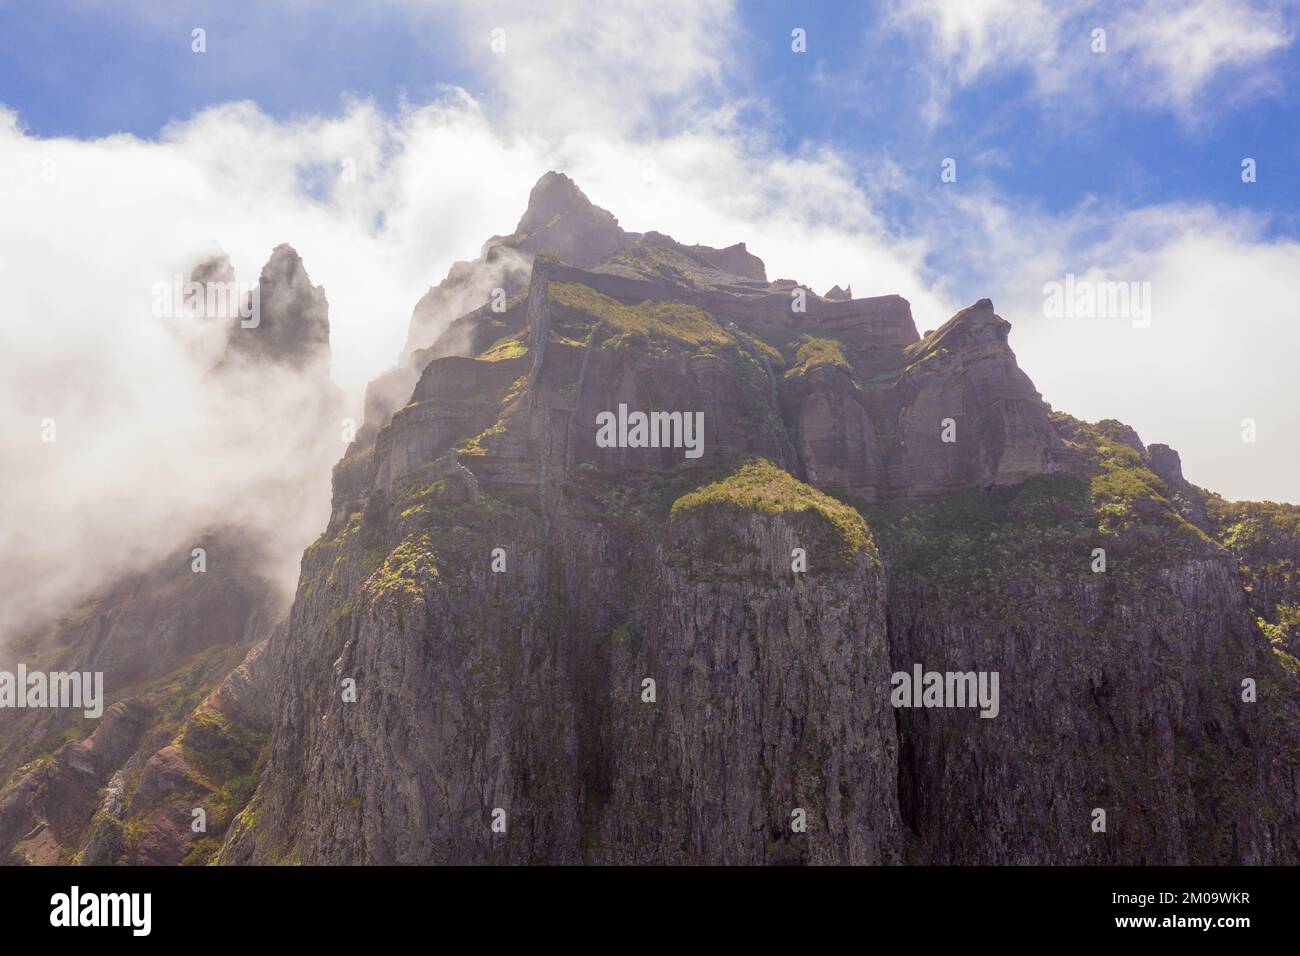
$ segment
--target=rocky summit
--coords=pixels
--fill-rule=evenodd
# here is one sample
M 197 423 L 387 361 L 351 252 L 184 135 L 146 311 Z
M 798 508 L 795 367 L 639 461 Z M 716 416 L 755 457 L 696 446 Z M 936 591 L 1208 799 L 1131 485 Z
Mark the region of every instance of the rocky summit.
M 719 249 L 624 230 L 566 175 L 543 175 L 512 235 L 494 237 L 416 303 L 401 360 L 368 389 L 364 423 L 334 470 L 330 522 L 306 553 L 287 613 L 268 582 L 238 571 L 257 542 L 220 530 L 213 569 L 198 587 L 183 554 L 96 597 L 8 649 L 31 668 L 105 671 L 108 705 L 98 722 L 48 713 L 0 722 L 0 852 L 12 862 L 155 863 L 1269 864 L 1300 860 L 1300 506 L 1227 501 L 1185 479 L 1178 453 L 1113 420 L 1087 424 L 1049 406 L 1015 360 L 1009 323 L 983 298 L 922 337 L 904 298 L 774 280 L 743 243 Z M 327 305 L 293 249 L 278 247 L 263 273 L 261 337 L 240 339 L 239 354 L 260 364 L 298 363 L 328 347 Z

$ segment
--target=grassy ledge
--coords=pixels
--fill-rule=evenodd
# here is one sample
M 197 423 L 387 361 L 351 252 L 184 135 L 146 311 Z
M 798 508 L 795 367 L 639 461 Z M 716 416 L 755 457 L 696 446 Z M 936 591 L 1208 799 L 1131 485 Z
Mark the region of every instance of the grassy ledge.
M 735 338 L 721 327 L 709 314 L 694 305 L 665 301 L 645 301 L 635 307 L 621 303 L 579 283 L 552 283 L 549 288 L 550 300 L 564 307 L 580 311 L 605 322 L 616 333 L 602 344 L 606 347 L 617 348 L 638 340 L 653 339 L 680 343 L 696 348 L 734 344 Z
M 670 521 L 675 521 L 700 509 L 723 507 L 770 515 L 795 513 L 815 516 L 827 524 L 846 547 L 876 556 L 876 548 L 866 521 L 856 510 L 800 481 L 787 472 L 764 459 L 750 459 L 730 476 L 699 488 L 677 499 L 670 510 Z
M 850 372 L 852 368 L 843 351 L 841 343 L 836 340 L 804 335 L 796 351 L 795 364 L 785 374 L 785 379 L 797 379 L 810 373 L 815 369 L 821 367 L 838 367 Z

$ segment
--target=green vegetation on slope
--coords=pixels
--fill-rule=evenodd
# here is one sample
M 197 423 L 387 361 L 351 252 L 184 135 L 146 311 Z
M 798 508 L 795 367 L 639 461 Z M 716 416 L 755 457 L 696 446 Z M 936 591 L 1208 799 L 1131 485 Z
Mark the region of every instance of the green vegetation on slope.
M 528 382 L 528 375 L 523 375 L 513 382 L 501 400 L 501 413 L 496 422 L 478 434 L 465 439 L 455 446 L 454 450 L 457 455 L 481 456 L 486 454 L 485 443 L 506 433 L 506 421 L 516 401 L 522 393 Z
M 397 544 L 389 554 L 382 565 L 367 582 L 367 590 L 371 596 L 403 591 L 412 596 L 418 596 L 425 582 L 439 575 L 431 539 L 426 531 L 406 538 Z
M 910 578 L 923 583 L 931 600 L 959 604 L 976 591 L 1002 592 L 1012 577 L 1026 590 L 1033 585 L 1050 585 L 1072 578 L 1089 577 L 1092 548 L 1107 547 L 1092 516 L 1087 483 L 1065 476 L 1038 476 L 1014 487 L 957 491 L 933 500 L 861 506 L 888 557 L 891 570 L 900 580 Z
M 1218 528 L 1220 539 L 1225 546 L 1243 555 L 1260 556 L 1276 553 L 1295 553 L 1300 546 L 1300 506 L 1270 502 L 1230 502 L 1217 495 L 1210 495 L 1207 500 L 1207 511 Z
M 876 556 L 876 548 L 866 521 L 862 515 L 849 506 L 800 481 L 784 470 L 763 459 L 749 459 L 729 476 L 696 489 L 674 501 L 670 513 L 670 523 L 674 524 L 699 512 L 722 511 L 729 519 L 737 513 L 756 513 L 764 515 L 788 515 L 813 519 L 830 533 L 830 547 L 840 565 L 849 560 L 857 550 Z
M 1208 495 L 1206 501 L 1206 511 L 1214 527 L 1217 540 L 1237 556 L 1250 602 L 1257 616 L 1258 624 L 1286 668 L 1294 673 L 1300 673 L 1300 605 L 1294 598 L 1300 591 L 1300 506 L 1270 502 L 1230 502 L 1217 495 Z
M 1100 471 L 1090 482 L 1091 503 L 1101 531 L 1108 534 L 1142 534 L 1153 548 L 1153 557 L 1161 561 L 1203 553 L 1210 538 L 1184 517 L 1175 503 L 1173 490 L 1145 462 L 1140 452 L 1125 441 L 1126 426 L 1110 419 L 1093 424 L 1082 423 L 1057 413 L 1055 419 L 1069 421 L 1075 428 L 1073 439 L 1081 445 L 1087 457 Z
M 668 343 L 706 349 L 735 343 L 735 338 L 703 310 L 693 305 L 669 301 L 646 301 L 634 306 L 625 305 L 580 283 L 552 283 L 549 288 L 550 300 L 562 306 L 583 312 L 604 322 L 616 333 L 602 343 L 603 347 L 612 348 Z
M 443 478 L 424 484 L 415 483 L 398 496 L 394 509 L 399 517 L 385 531 L 386 540 L 395 542 L 364 583 L 363 598 L 368 601 L 381 596 L 420 597 L 425 587 L 441 578 L 445 570 L 450 577 L 488 567 L 492 548 L 512 541 L 517 548 L 535 534 L 539 516 L 528 508 L 483 493 L 477 502 L 465 501 L 458 489 L 448 489 L 456 478 Z M 350 613 L 354 602 L 349 596 L 347 608 Z
M 664 278 L 689 286 L 697 286 L 707 271 L 712 271 L 712 267 L 679 250 L 652 243 L 640 242 L 631 244 L 618 252 L 611 261 L 612 271 L 637 277 Z
M 529 352 L 524 340 L 525 335 L 522 331 L 500 338 L 487 349 L 475 358 L 481 361 L 488 361 L 493 362 L 521 358 Z
M 1097 473 L 1090 479 L 1064 475 L 1037 476 L 1013 487 L 958 491 L 934 500 L 861 506 L 897 574 L 923 580 L 936 601 L 948 595 L 956 602 L 970 589 L 1006 594 L 1006 580 L 1015 579 L 1029 602 L 1020 611 L 1007 604 L 999 611 L 1008 615 L 1033 611 L 1032 586 L 1050 587 L 1072 579 L 1092 578 L 1093 549 L 1105 549 L 1108 576 L 1094 576 L 1111 584 L 1121 576 L 1130 587 L 1155 587 L 1155 572 L 1210 553 L 1214 548 L 1206 535 L 1178 512 L 1166 483 L 1147 466 L 1139 452 L 1125 443 L 1120 423 L 1102 422 L 1094 425 L 1059 416 L 1071 426 L 1073 439 Z
M 842 344 L 836 340 L 805 335 L 801 339 L 795 355 L 795 363 L 785 374 L 786 380 L 799 378 L 820 367 L 836 367 L 851 372 L 852 368 L 843 351 Z

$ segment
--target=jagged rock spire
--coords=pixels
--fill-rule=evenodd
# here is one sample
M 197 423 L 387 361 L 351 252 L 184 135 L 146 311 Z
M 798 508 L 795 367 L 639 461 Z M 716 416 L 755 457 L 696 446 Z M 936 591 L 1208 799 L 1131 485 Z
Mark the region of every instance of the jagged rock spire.
M 323 288 L 312 284 L 301 257 L 291 245 L 281 244 L 274 249 L 259 278 L 256 320 L 238 324 L 232 328 L 229 343 L 230 352 L 250 360 L 285 364 L 301 368 L 327 359 L 329 354 L 329 332 L 328 303 Z

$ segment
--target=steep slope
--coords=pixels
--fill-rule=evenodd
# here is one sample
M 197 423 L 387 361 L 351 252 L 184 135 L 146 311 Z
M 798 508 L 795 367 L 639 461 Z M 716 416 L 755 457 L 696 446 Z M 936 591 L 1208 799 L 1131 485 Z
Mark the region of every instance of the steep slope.
M 1300 673 L 1300 519 L 1300 506 L 1267 502 L 1228 502 L 1217 496 L 1203 496 L 1210 526 L 1217 539 L 1238 558 L 1241 573 L 1246 583 L 1246 597 L 1259 625 L 1290 673 Z
M 192 809 L 203 807 L 209 814 L 208 834 L 221 835 L 223 821 L 215 803 L 222 800 L 242 808 L 256 778 L 248 777 L 243 794 L 226 793 L 208 801 L 238 775 L 251 773 L 269 727 L 248 717 L 259 705 L 252 701 L 235 704 L 238 679 L 231 676 L 258 642 L 264 642 L 284 608 L 284 597 L 258 570 L 258 544 L 247 536 L 224 530 L 204 537 L 211 564 L 204 573 L 194 573 L 188 547 L 146 573 L 126 578 L 44 632 L 37 632 L 7 650 L 31 670 L 103 672 L 104 717 L 88 720 L 81 710 L 51 709 L 6 712 L 0 725 L 0 754 L 9 782 L 0 793 L 0 849 L 8 862 L 181 862 L 190 849 Z M 201 774 L 193 768 L 208 754 L 224 750 L 231 735 L 260 736 L 225 772 Z M 223 714 L 218 732 L 199 740 L 192 725 L 204 713 Z M 166 802 L 172 811 L 165 817 L 156 811 Z
M 423 296 L 413 310 L 407 343 L 397 366 L 371 384 L 365 400 L 365 421 L 357 440 L 365 446 L 407 400 L 428 361 L 451 354 L 478 354 L 487 344 L 481 337 L 498 332 L 489 342 L 498 340 L 509 327 L 499 315 L 528 288 L 533 263 L 537 257 L 583 268 L 597 268 L 637 276 L 667 277 L 676 282 L 741 282 L 766 286 L 762 261 L 747 252 L 743 243 L 724 249 L 682 245 L 659 233 L 637 234 L 623 231 L 612 214 L 594 205 L 568 176 L 549 171 L 532 187 L 527 208 L 512 234 L 489 238 L 476 261 L 454 263 L 446 279 Z

